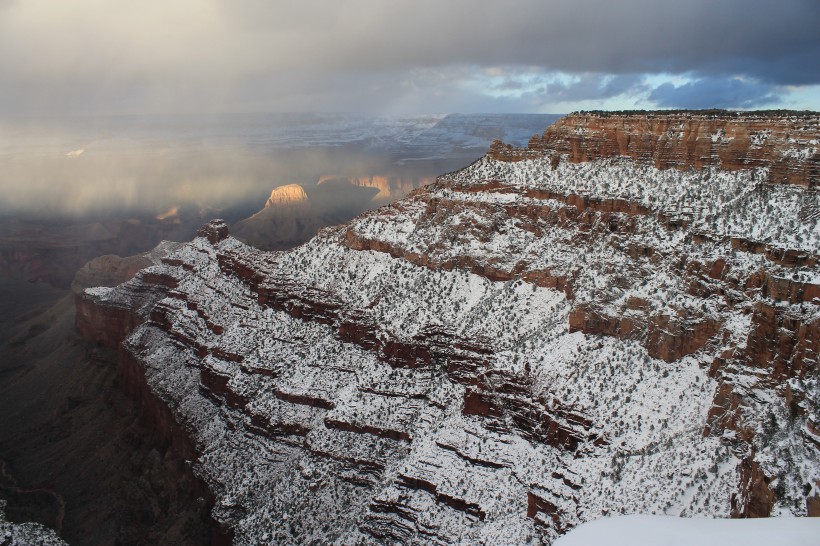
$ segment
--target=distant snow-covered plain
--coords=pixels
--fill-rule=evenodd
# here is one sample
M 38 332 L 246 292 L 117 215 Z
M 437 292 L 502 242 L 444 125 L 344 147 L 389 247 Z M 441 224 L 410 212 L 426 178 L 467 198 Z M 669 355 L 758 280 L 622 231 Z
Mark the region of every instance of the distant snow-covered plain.
M 769 518 L 738 520 L 730 519 L 680 518 L 665 516 L 630 515 L 596 520 L 581 525 L 556 541 L 553 546 L 725 546 L 729 545 L 762 546 L 786 545 L 791 546 L 817 546 L 820 542 L 820 518 Z

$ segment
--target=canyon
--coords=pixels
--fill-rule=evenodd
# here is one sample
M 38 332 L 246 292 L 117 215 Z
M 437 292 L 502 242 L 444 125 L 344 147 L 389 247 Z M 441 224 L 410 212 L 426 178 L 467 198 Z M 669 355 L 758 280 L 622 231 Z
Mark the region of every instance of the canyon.
M 480 160 L 409 193 L 406 198 L 320 232 L 307 243 L 286 252 L 263 251 L 236 240 L 223 220 L 207 222 L 190 243 L 158 247 L 152 264 L 121 285 L 86 288 L 75 296 L 77 331 L 86 339 L 118 354 L 117 377 L 168 450 L 184 461 L 208 492 L 212 518 L 235 544 L 505 543 L 548 544 L 578 524 L 609 515 L 636 513 L 710 517 L 820 516 L 820 275 L 819 116 L 809 112 L 732 113 L 710 112 L 577 113 L 562 119 L 523 148 L 495 142 Z
M 54 290 L 33 301 L 16 304 L 14 299 L 7 299 L 3 310 L 16 318 L 0 330 L 0 413 L 3 417 L 0 438 L 0 504 L 5 504 L 5 516 L 0 515 L 0 540 L 7 531 L 12 544 L 51 544 L 49 536 L 58 536 L 68 544 L 189 544 L 220 543 L 209 515 L 207 488 L 197 480 L 184 461 L 167 449 L 160 434 L 149 426 L 136 403 L 119 385 L 116 368 L 118 352 L 84 342 L 76 332 L 73 294 L 100 284 L 115 286 L 131 278 L 137 270 L 159 263 L 159 257 L 175 247 L 164 243 L 153 252 L 126 258 L 108 255 L 92 260 L 74 276 L 71 293 Z M 50 533 L 32 531 L 44 526 L 51 529 Z
M 8 500 L 4 516 L 13 525 L 36 521 L 54 529 L 70 544 L 199 544 L 224 540 L 209 517 L 211 495 L 183 457 L 166 442 L 122 386 L 115 370 L 119 352 L 82 340 L 75 329 L 74 293 L 90 286 L 115 286 L 155 262 L 144 255 L 120 258 L 150 249 L 163 239 L 188 241 L 205 221 L 218 215 L 234 224 L 258 210 L 275 184 L 301 186 L 310 201 L 302 214 L 279 215 L 295 202 L 283 198 L 256 223 L 264 235 L 252 242 L 261 247 L 289 248 L 310 239 L 320 227 L 341 223 L 406 194 L 433 175 L 458 168 L 480 156 L 495 136 L 521 143 L 556 118 L 548 115 L 470 115 L 373 118 L 359 115 L 188 116 L 158 119 L 144 116 L 84 119 L 20 128 L 0 154 L 6 191 L 0 228 L 0 415 L 0 499 Z M 289 224 L 295 236 L 283 242 Z

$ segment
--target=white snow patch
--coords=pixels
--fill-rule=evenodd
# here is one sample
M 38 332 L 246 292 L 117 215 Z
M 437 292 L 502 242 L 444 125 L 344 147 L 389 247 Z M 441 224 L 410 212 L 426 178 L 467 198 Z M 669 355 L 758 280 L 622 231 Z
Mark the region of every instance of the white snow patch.
M 769 546 L 776 544 L 795 546 L 816 546 L 820 540 L 820 518 L 769 518 L 738 520 L 724 519 L 678 518 L 665 516 L 631 515 L 596 520 L 581 525 L 556 541 L 553 546 L 724 546 L 728 544 L 742 544 L 746 546 Z

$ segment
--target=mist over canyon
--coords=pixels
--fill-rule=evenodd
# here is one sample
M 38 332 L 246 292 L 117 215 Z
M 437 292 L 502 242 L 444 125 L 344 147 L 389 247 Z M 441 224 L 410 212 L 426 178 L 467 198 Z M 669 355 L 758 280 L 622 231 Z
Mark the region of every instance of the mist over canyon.
M 322 231 L 307 243 L 287 252 L 266 252 L 231 237 L 231 226 L 219 219 L 205 224 L 190 243 L 159 247 L 147 259 L 155 263 L 116 287 L 114 280 L 76 293 L 77 329 L 86 340 L 117 351 L 118 384 L 137 402 L 168 457 L 191 461 L 194 482 L 205 491 L 212 535 L 241 544 L 517 543 L 549 544 L 572 528 L 608 515 L 635 513 L 738 518 L 817 515 L 820 464 L 817 418 L 818 289 L 818 117 L 814 112 L 675 112 L 579 113 L 563 118 L 519 147 L 495 141 L 483 157 L 394 203 Z M 293 184 L 272 191 L 265 210 L 310 200 L 305 188 Z
M 87 287 L 122 283 L 142 268 L 158 263 L 159 254 L 142 254 L 162 240 L 189 241 L 201 225 L 217 215 L 253 228 L 250 241 L 264 248 L 290 248 L 309 239 L 322 227 L 343 222 L 364 211 L 392 202 L 444 172 L 459 168 L 478 158 L 495 137 L 522 143 L 552 121 L 556 116 L 498 115 L 465 115 L 380 118 L 346 114 L 132 117 L 56 120 L 3 125 L 0 149 L 3 197 L 0 207 L 0 379 L 0 424 L 0 460 L 5 462 L 0 480 L 0 498 L 8 499 L 6 518 L 19 522 L 37 521 L 56 529 L 72 544 L 160 542 L 198 544 L 212 540 L 206 490 L 140 416 L 140 409 L 123 391 L 112 363 L 117 353 L 82 342 L 75 333 L 73 295 Z
M 511 0 L 350 0 L 346 2 L 233 0 L 0 0 L 0 546 L 279 546 L 326 545 L 728 546 L 816 546 L 820 532 L 820 28 L 818 0 Z
M 734 518 L 820 515 L 818 415 L 820 129 L 816 112 L 711 112 L 580 112 L 557 120 L 544 116 L 430 116 L 409 121 L 325 115 L 272 118 L 291 121 L 283 133 L 239 119 L 235 136 L 224 123 L 142 128 L 83 147 L 64 141 L 23 153 L 20 139 L 3 158 L 17 182 L 3 216 L 0 334 L 0 536 L 14 544 L 101 544 L 507 543 L 548 544 L 585 522 L 620 514 Z M 57 195 L 79 190 L 88 198 L 35 207 L 45 175 L 55 176 Z M 817 520 L 803 521 L 801 537 L 810 536 Z M 125 168 L 121 185 L 105 183 Z

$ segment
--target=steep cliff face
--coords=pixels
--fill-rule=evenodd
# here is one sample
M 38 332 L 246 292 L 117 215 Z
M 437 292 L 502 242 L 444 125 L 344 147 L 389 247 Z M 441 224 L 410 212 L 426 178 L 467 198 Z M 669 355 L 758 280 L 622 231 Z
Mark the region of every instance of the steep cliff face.
M 705 166 L 719 166 L 726 171 L 768 166 L 768 182 L 816 187 L 820 178 L 820 144 L 816 113 L 779 112 L 759 113 L 697 112 L 653 113 L 645 115 L 580 114 L 561 118 L 540 137 L 534 136 L 528 148 L 538 150 L 552 150 L 568 154 L 570 161 L 581 162 L 602 158 L 625 156 L 653 163 L 657 168 L 699 169 Z
M 6 520 L 14 523 L 39 522 L 55 530 L 71 546 L 107 544 L 207 544 L 216 525 L 211 522 L 208 489 L 184 462 L 192 456 L 169 448 L 155 422 L 145 411 L 141 420 L 139 399 L 123 392 L 122 374 L 117 374 L 118 352 L 83 342 L 75 332 L 75 305 L 71 295 L 65 295 L 53 305 L 37 312 L 20 313 L 15 324 L 7 329 L 0 350 L 0 499 L 7 499 Z M 76 275 L 72 287 L 77 290 L 103 283 L 113 286 L 133 275 L 133 267 L 157 264 L 163 251 L 172 251 L 174 244 L 163 244 L 149 254 L 130 258 L 106 256 L 93 261 Z M 48 543 L 36 535 L 18 535 L 14 527 L 11 544 L 27 545 Z M 0 514 L 0 544 L 9 544 L 3 533 L 7 530 Z M 106 324 L 106 317 L 100 316 L 97 324 Z
M 719 516 L 805 515 L 815 509 L 820 491 L 820 431 L 817 353 L 820 349 L 820 278 L 816 252 L 820 245 L 820 203 L 813 174 L 803 183 L 771 184 L 772 164 L 735 168 L 683 159 L 676 169 L 660 168 L 640 118 L 606 118 L 629 131 L 635 158 L 593 149 L 575 157 L 570 137 L 522 150 L 495 144 L 487 156 L 390 206 L 367 213 L 347 224 L 323 230 L 307 244 L 288 252 L 267 253 L 239 243 L 218 220 L 204 227 L 199 237 L 118 288 L 86 290 L 78 307 L 80 331 L 122 344 L 122 358 L 131 375 L 191 439 L 197 457 L 193 467 L 215 494 L 214 516 L 234 532 L 236 543 L 546 543 L 580 522 L 624 512 Z M 802 119 L 815 135 L 795 143 L 800 158 L 817 142 L 817 117 Z M 578 128 L 595 120 L 578 116 L 564 122 Z M 128 321 L 107 320 L 118 313 L 130 313 Z M 666 124 L 687 122 L 673 113 Z
M 374 175 L 362 176 L 350 180 L 354 185 L 365 187 L 375 188 L 379 191 L 372 199 L 373 202 L 385 204 L 384 203 L 404 197 L 411 191 L 419 187 L 433 182 L 433 178 L 421 178 L 396 176 Z

